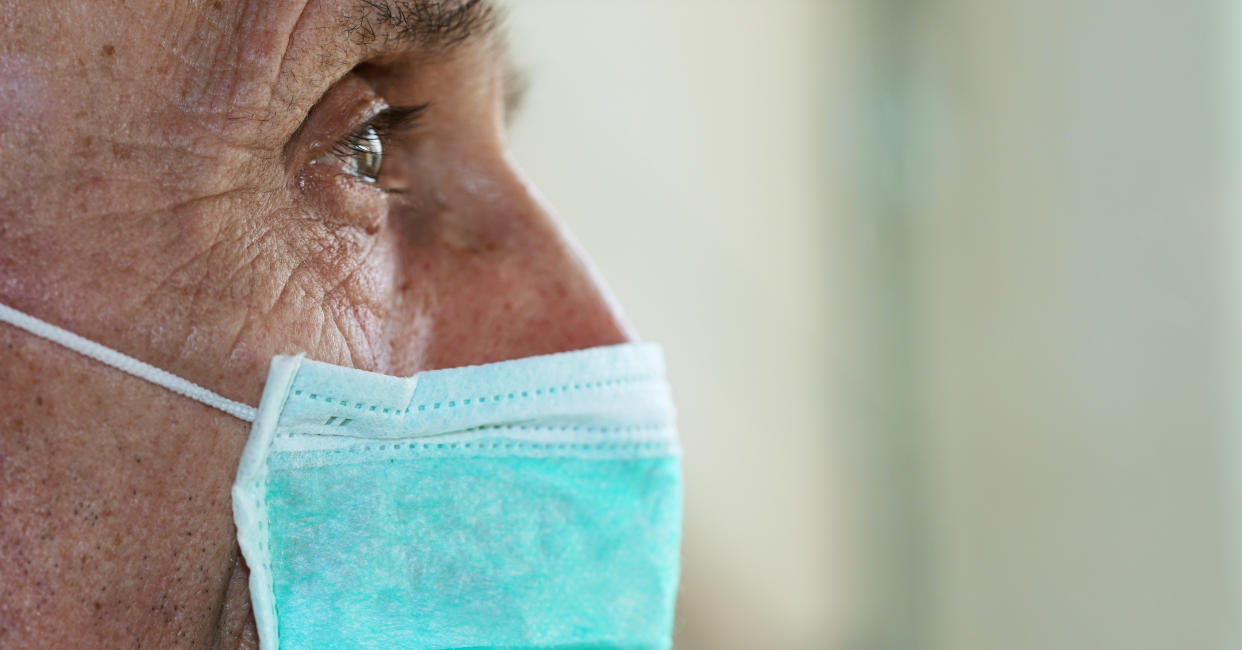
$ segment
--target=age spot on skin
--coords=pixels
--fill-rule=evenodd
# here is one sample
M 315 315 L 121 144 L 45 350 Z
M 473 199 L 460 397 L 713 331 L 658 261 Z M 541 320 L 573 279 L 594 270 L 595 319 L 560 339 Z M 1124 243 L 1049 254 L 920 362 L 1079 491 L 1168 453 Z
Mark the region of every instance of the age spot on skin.
M 105 44 L 102 49 L 102 54 L 105 56 L 110 57 L 115 54 L 115 47 L 111 44 Z

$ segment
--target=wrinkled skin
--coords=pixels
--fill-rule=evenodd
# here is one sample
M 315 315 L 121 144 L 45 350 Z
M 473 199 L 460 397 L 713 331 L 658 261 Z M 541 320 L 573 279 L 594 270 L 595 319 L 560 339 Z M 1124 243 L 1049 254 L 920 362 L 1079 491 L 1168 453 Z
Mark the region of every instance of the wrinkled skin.
M 424 41 L 388 51 L 392 39 L 368 34 L 355 0 L 177 0 L 59 3 L 0 0 L 0 301 L 248 404 L 257 405 L 272 355 L 304 352 L 323 361 L 396 375 L 620 342 L 630 336 L 591 274 L 506 154 L 504 127 L 508 85 L 498 40 L 482 19 L 459 31 L 452 46 Z M 5 325 L 0 325 L 0 647 L 254 647 L 255 637 L 228 493 L 249 425 Z M 349 173 L 327 150 L 359 127 L 378 100 L 396 105 L 430 104 L 415 130 L 384 142 L 384 169 L 376 185 Z

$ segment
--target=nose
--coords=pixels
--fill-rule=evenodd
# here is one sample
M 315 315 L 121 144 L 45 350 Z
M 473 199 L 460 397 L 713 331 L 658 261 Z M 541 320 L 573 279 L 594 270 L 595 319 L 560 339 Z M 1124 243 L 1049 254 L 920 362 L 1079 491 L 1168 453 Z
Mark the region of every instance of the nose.
M 404 324 L 414 330 L 394 340 L 417 342 L 417 349 L 404 349 L 407 363 L 421 369 L 455 367 L 632 341 L 632 332 L 602 282 L 570 236 L 506 155 L 500 154 L 486 166 L 438 170 L 434 203 L 400 217 L 404 242 L 398 266 Z

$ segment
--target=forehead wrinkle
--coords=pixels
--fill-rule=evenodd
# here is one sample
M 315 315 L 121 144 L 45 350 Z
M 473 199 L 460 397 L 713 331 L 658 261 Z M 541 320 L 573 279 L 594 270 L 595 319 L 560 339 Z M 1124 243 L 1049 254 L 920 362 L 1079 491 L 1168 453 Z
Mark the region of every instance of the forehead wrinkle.
M 307 0 L 276 2 L 269 0 L 187 0 L 184 11 L 146 12 L 128 2 L 119 8 L 134 21 L 126 37 L 150 40 L 158 51 L 150 53 L 145 64 L 133 67 L 134 72 L 160 80 L 136 91 L 150 96 L 150 107 L 194 118 L 165 135 L 170 141 L 191 149 L 203 144 L 222 143 L 238 147 L 255 145 L 254 139 L 260 132 L 254 126 L 270 117 L 284 53 Z

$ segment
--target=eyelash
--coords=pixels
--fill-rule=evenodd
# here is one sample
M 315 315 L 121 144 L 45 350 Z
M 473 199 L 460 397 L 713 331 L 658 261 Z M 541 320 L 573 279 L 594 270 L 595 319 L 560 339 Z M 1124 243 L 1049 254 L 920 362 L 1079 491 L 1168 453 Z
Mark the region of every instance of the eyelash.
M 368 153 L 366 131 L 372 128 L 383 144 L 392 136 L 407 133 L 417 127 L 429 104 L 422 104 L 414 106 L 385 108 L 356 130 L 344 138 L 331 149 L 332 153 L 344 162 L 353 154 Z

